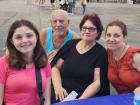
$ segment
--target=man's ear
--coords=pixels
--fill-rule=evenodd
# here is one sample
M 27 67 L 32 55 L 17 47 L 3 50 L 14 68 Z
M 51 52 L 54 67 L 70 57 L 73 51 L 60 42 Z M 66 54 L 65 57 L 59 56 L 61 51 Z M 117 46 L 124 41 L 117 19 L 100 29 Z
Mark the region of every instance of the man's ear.
M 68 18 L 68 26 L 70 24 L 70 20 Z
M 50 20 L 50 24 L 52 27 L 52 20 Z

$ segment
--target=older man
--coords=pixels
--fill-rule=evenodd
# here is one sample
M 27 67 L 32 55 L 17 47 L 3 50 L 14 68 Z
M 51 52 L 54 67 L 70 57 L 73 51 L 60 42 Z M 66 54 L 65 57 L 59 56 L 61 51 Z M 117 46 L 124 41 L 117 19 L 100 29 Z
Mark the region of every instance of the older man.
M 78 38 L 78 35 L 74 32 L 68 28 L 69 24 L 69 21 L 71 20 L 69 20 L 67 12 L 63 10 L 54 10 L 51 15 L 51 21 L 50 19 L 51 25 L 51 27 L 46 28 L 48 29 L 43 29 L 43 31 L 41 33 L 41 41 L 47 53 L 49 61 L 51 61 L 56 54 L 59 49 L 60 48 L 69 40 Z

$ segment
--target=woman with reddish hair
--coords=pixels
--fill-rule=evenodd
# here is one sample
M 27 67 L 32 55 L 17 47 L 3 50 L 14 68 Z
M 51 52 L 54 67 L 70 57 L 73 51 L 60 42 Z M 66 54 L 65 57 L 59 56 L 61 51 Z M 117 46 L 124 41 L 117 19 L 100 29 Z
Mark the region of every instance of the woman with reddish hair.
M 133 92 L 136 87 L 140 86 L 140 48 L 138 48 L 131 46 L 127 44 L 127 36 L 128 36 L 127 32 L 127 28 L 125 24 L 121 21 L 117 20 L 110 22 L 107 26 L 105 31 L 107 47 L 108 57 L 109 62 L 108 69 L 108 77 L 110 81 L 117 91 L 119 93 L 124 93 Z

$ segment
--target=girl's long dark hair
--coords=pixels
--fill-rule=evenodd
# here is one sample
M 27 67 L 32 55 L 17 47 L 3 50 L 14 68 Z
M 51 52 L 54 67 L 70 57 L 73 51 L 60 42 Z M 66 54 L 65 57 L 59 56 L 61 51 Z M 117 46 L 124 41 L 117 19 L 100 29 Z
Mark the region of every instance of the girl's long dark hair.
M 23 56 L 23 54 L 18 51 L 12 43 L 12 38 L 14 33 L 16 29 L 22 26 L 26 26 L 27 27 L 35 32 L 37 39 L 36 48 L 35 46 L 33 57 L 34 62 L 35 66 L 39 67 L 40 68 L 45 67 L 47 63 L 48 59 L 47 61 L 47 56 L 41 44 L 39 36 L 39 33 L 37 29 L 30 21 L 22 19 L 23 20 L 18 20 L 13 23 L 10 28 L 8 34 L 6 42 L 7 47 L 9 52 L 8 61 L 9 66 L 17 69 L 18 70 L 22 69 L 20 68 L 25 68 L 27 63 L 24 59 Z

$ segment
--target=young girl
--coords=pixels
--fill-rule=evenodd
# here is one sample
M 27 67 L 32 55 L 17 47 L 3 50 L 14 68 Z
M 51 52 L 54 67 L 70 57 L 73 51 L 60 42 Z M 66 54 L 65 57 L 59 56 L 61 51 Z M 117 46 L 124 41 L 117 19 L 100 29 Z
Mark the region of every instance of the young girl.
M 39 68 L 40 68 L 41 75 L 42 79 L 42 89 L 45 100 L 45 104 L 43 105 L 50 105 L 50 90 L 51 86 L 50 84 L 51 80 L 50 78 L 51 72 L 51 68 L 49 63 L 48 63 L 46 55 L 40 43 L 39 35 L 38 31 L 34 25 L 30 22 L 27 20 L 17 20 L 11 25 L 7 38 L 6 43 L 8 50 L 9 53 L 4 56 L 0 58 L 0 105 L 2 105 L 3 99 L 6 105 L 38 105 L 40 104 L 40 100 L 39 96 L 37 92 L 36 78 L 35 71 L 35 66 Z

